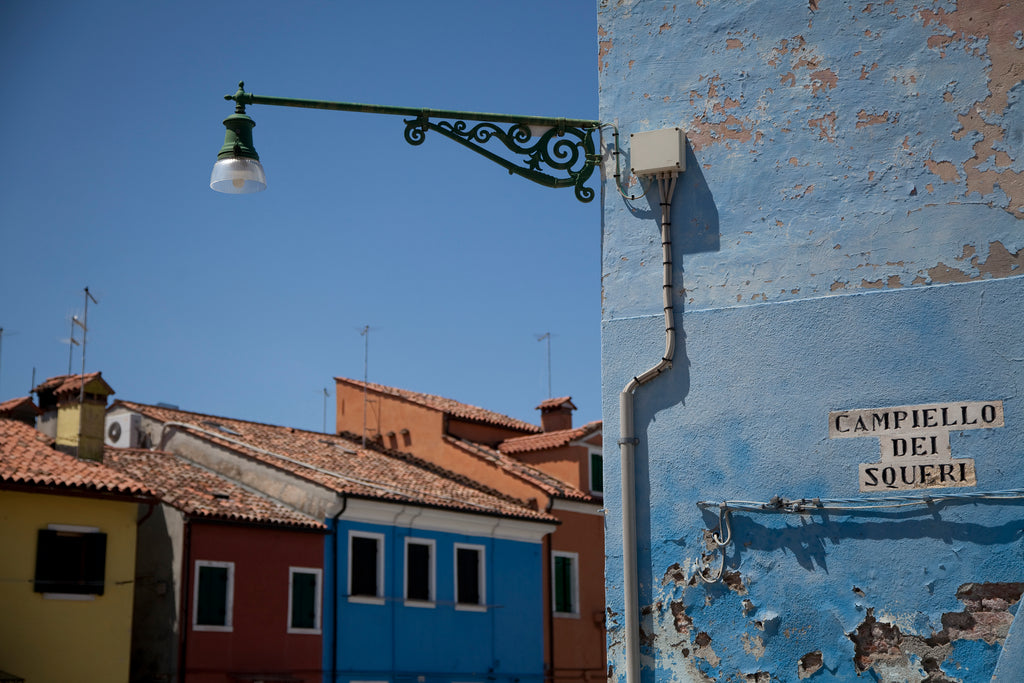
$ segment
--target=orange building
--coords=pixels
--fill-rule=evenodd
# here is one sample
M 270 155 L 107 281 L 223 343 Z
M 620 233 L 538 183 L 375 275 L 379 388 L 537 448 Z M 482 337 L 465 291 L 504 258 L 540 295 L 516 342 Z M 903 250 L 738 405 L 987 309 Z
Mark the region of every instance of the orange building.
M 338 432 L 356 440 L 361 437 L 417 456 L 473 479 L 556 517 L 561 525 L 544 539 L 544 628 L 546 679 L 562 681 L 602 679 L 606 676 L 604 594 L 604 523 L 602 489 L 602 434 L 600 421 L 572 428 L 572 400 L 567 397 L 546 400 L 537 407 L 541 412 L 541 426 L 446 398 L 339 377 L 335 378 L 337 394 L 336 423 Z

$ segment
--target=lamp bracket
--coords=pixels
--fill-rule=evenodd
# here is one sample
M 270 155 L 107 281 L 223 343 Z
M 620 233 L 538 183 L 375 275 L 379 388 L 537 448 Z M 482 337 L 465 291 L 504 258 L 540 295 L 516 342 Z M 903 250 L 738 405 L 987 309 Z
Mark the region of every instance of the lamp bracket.
M 236 102 L 236 112 L 243 113 L 246 104 L 258 104 L 406 116 L 404 138 L 412 145 L 422 145 L 428 130 L 436 132 L 478 153 L 503 167 L 510 173 L 551 188 L 572 187 L 579 202 L 589 202 L 595 197 L 595 190 L 585 186 L 602 157 L 596 151 L 595 134 L 599 134 L 601 123 L 595 120 L 520 116 L 314 100 L 259 96 L 244 91 L 244 83 L 240 82 L 237 92 L 224 98 Z M 486 146 L 499 141 L 514 158 L 508 158 Z
M 472 125 L 465 120 L 445 120 L 431 121 L 426 115 L 405 120 L 404 138 L 412 145 L 421 145 L 425 140 L 427 131 L 431 130 L 472 150 L 498 164 L 513 174 L 551 188 L 573 187 L 577 200 L 589 203 L 595 196 L 594 189 L 585 186 L 601 156 L 595 154 L 594 128 L 587 129 L 562 125 L 549 127 L 535 137 L 529 125 L 514 123 L 503 126 L 490 122 L 479 122 Z M 515 158 L 506 158 L 486 146 L 494 141 L 500 142 Z

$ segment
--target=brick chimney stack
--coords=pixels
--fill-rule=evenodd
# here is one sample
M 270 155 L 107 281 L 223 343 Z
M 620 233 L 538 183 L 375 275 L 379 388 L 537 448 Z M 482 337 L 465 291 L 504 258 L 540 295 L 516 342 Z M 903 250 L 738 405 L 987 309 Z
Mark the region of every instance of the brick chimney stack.
M 541 425 L 544 432 L 558 431 L 572 428 L 572 414 L 576 407 L 571 401 L 571 397 L 563 397 L 547 399 L 535 408 L 541 410 Z

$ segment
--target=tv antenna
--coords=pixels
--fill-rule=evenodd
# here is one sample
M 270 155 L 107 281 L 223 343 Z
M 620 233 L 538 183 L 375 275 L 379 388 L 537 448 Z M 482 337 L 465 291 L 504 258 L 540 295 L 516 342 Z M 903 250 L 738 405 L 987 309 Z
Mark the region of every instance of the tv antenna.
M 547 370 L 548 398 L 552 398 L 551 371 L 551 339 L 552 335 L 549 331 L 536 336 L 537 341 L 547 341 Z
M 70 333 L 68 338 L 60 340 L 61 342 L 69 345 L 69 358 L 67 375 L 72 375 L 72 366 L 73 362 L 74 348 L 80 346 L 79 342 L 75 337 L 75 329 L 76 325 L 81 326 L 82 324 L 76 315 L 72 315 L 70 319 Z
M 84 403 L 85 373 L 87 328 L 88 306 L 90 299 L 93 303 L 98 305 L 98 301 L 91 294 L 88 285 L 84 289 L 84 311 L 83 320 L 79 322 L 76 317 L 72 319 L 73 324 L 77 323 L 82 328 L 82 341 L 81 345 L 82 351 L 82 381 L 80 389 L 80 404 Z
M 323 428 L 322 430 L 325 435 L 327 432 L 326 428 L 327 414 L 327 400 L 330 394 L 325 386 L 322 391 L 323 391 Z

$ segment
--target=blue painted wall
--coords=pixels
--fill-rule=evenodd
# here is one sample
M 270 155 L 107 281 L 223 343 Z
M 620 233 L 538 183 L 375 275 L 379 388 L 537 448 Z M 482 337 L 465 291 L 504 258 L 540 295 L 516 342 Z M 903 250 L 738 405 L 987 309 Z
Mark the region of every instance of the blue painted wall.
M 733 511 L 723 580 L 708 584 L 695 576 L 702 566 L 713 574 L 721 560 L 708 536 L 719 529 L 718 513 L 698 507 L 698 501 L 770 501 L 772 497 L 870 500 L 884 494 L 859 492 L 858 466 L 880 460 L 878 438 L 828 439 L 830 411 L 966 401 L 1003 401 L 1005 427 L 951 432 L 952 457 L 975 459 L 977 486 L 896 492 L 909 497 L 1024 489 L 1024 251 L 1024 84 L 1024 4 L 997 2 L 802 2 L 599 2 L 601 119 L 619 124 L 628 168 L 628 133 L 678 125 L 688 132 L 687 172 L 680 179 L 672 203 L 675 323 L 679 336 L 672 370 L 639 389 L 636 396 L 638 530 L 643 677 L 668 681 L 911 680 L 990 681 L 1001 656 L 1023 662 L 1007 637 L 1024 587 L 1024 500 L 975 500 L 811 514 Z M 660 360 L 664 346 L 657 192 L 635 202 L 620 198 L 607 167 L 603 219 L 603 414 L 609 434 L 619 434 L 618 394 L 629 380 Z M 620 463 L 606 457 L 609 653 L 615 679 L 624 677 Z
M 334 634 L 329 610 L 338 605 L 338 681 L 363 680 L 432 682 L 538 680 L 543 679 L 542 544 L 346 521 L 343 516 L 339 523 L 339 545 L 335 561 L 332 542 L 328 540 L 325 566 L 324 621 L 324 656 L 325 680 L 330 681 L 331 660 L 330 644 Z M 386 602 L 382 605 L 353 603 L 347 600 L 348 535 L 351 530 L 384 534 Z M 406 537 L 435 540 L 436 606 L 429 608 L 403 605 L 404 546 Z M 483 612 L 454 609 L 454 543 L 485 546 L 486 601 L 490 607 Z M 330 576 L 336 566 L 342 568 L 338 576 L 340 599 L 335 600 Z

